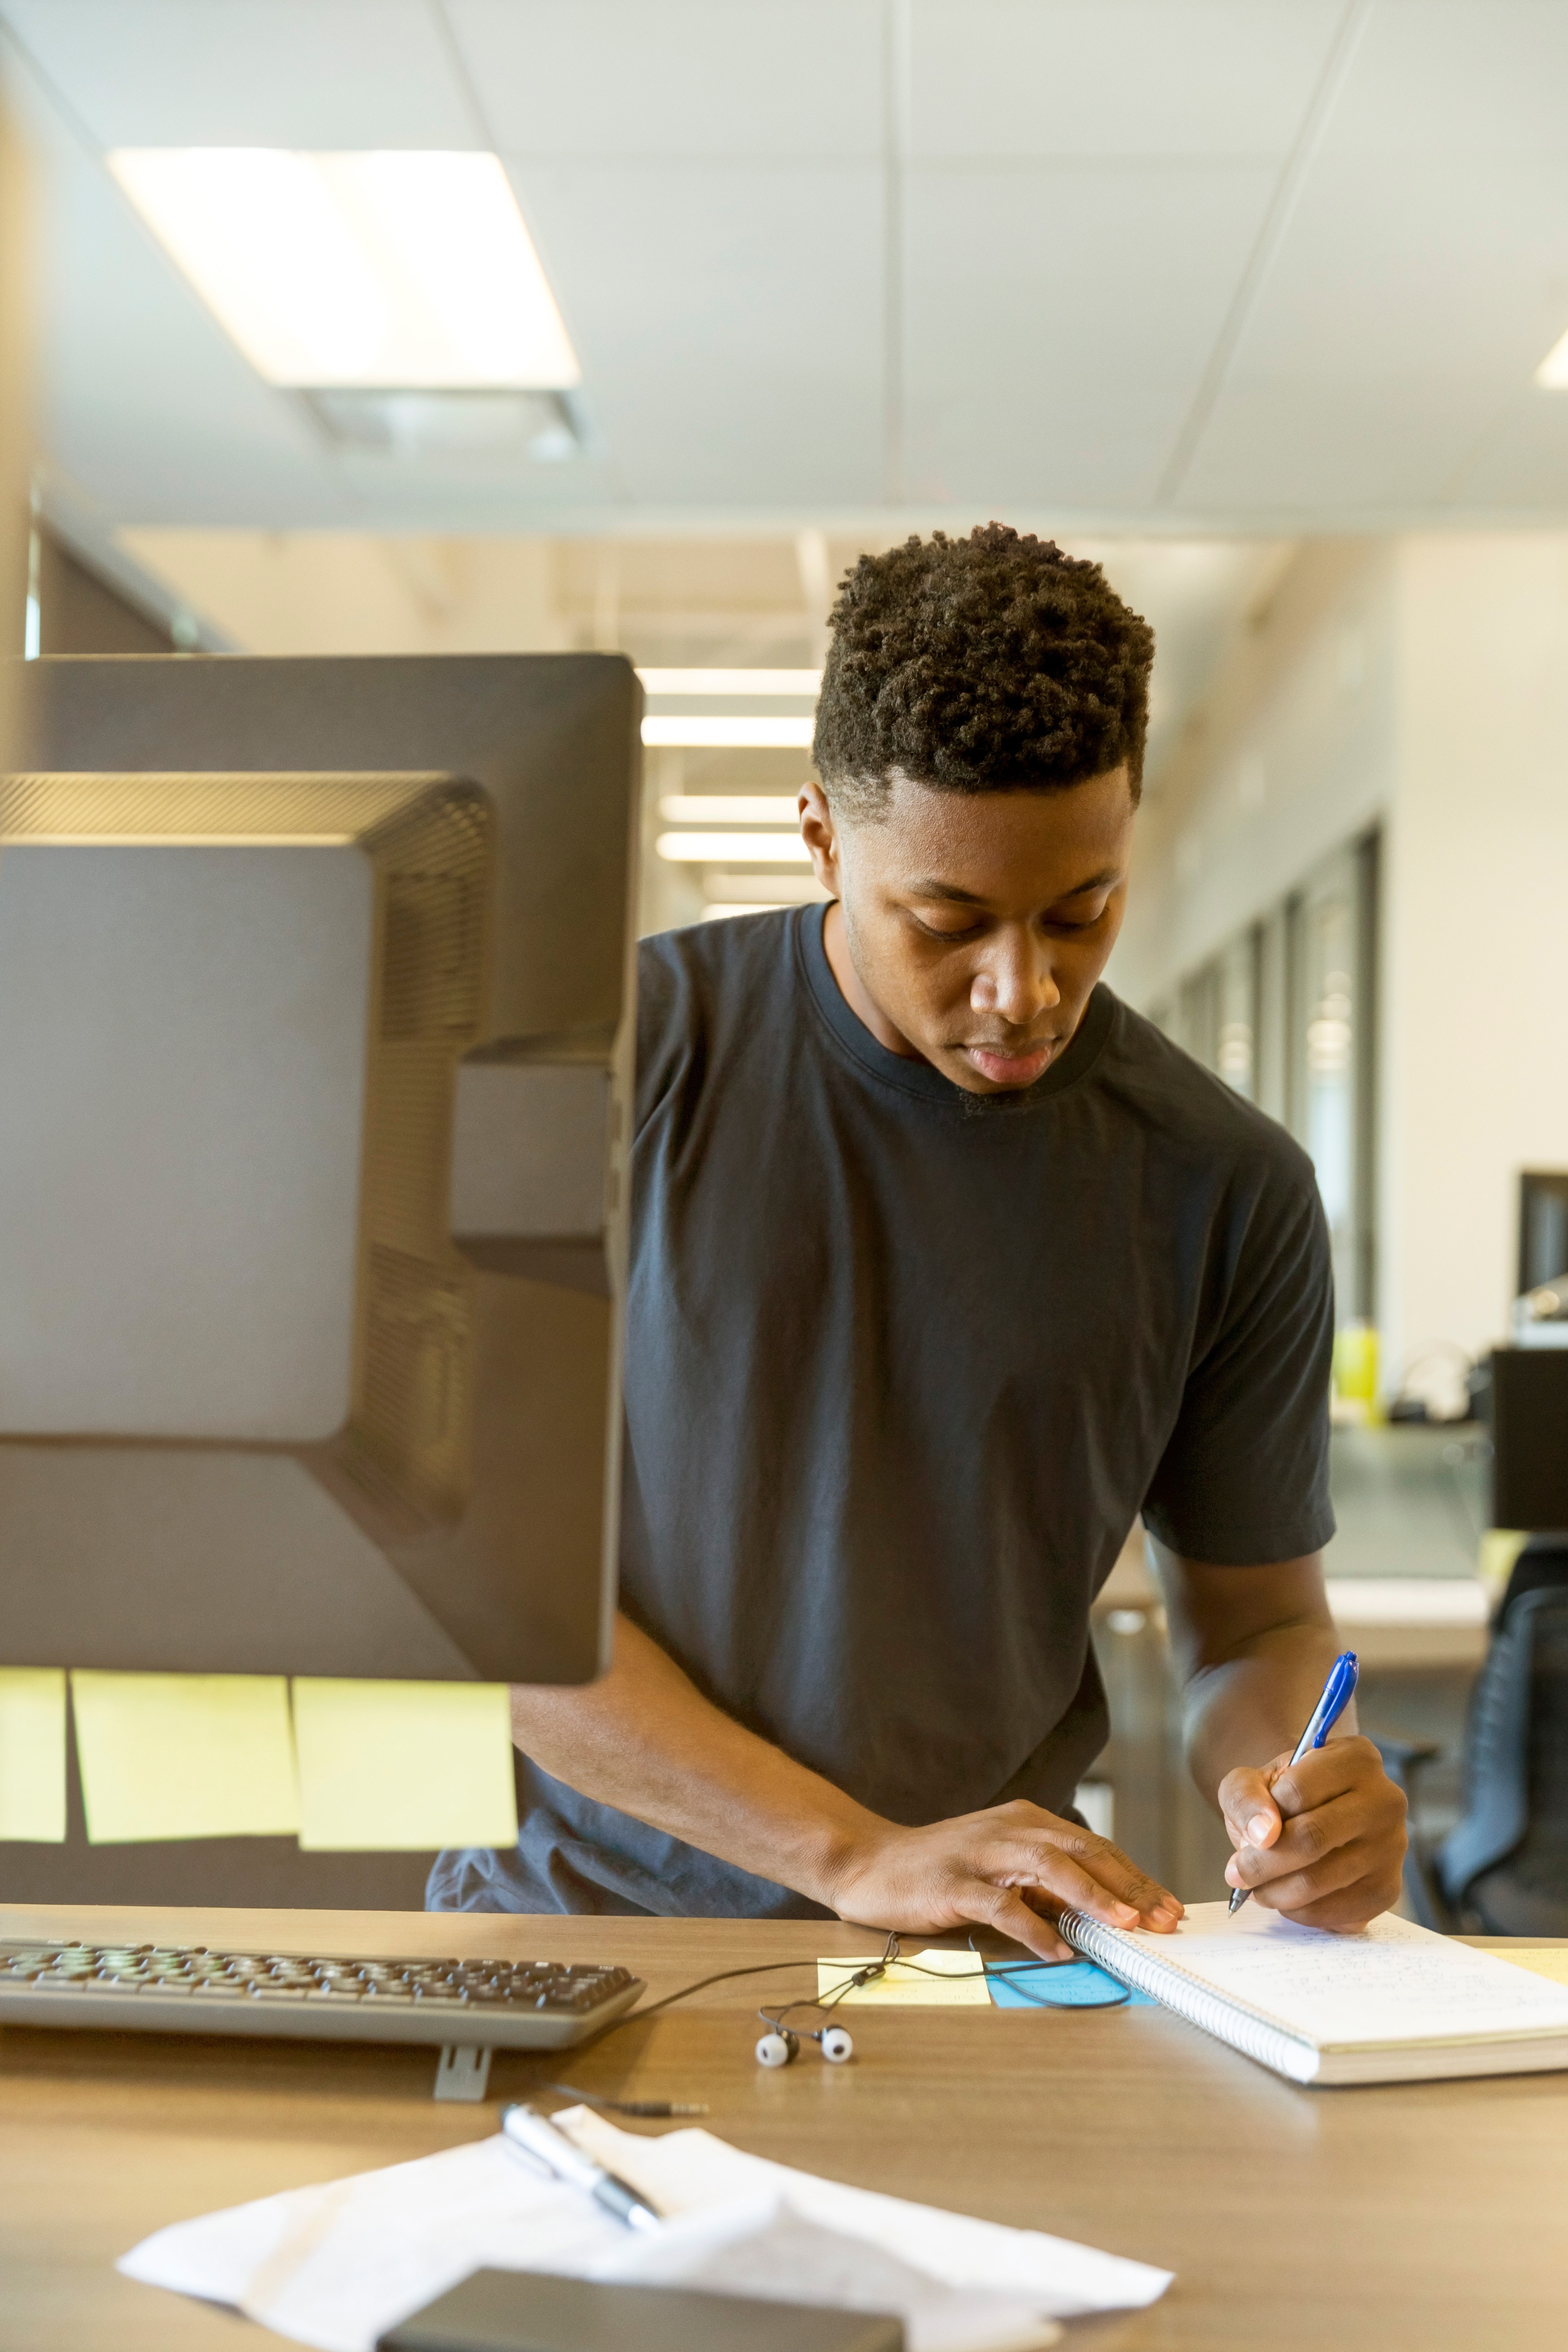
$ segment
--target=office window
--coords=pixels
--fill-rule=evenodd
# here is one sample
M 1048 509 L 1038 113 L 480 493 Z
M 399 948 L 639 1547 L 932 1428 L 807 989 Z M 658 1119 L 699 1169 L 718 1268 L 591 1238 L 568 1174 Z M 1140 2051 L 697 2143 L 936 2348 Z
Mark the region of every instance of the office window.
M 1258 927 L 1253 927 L 1230 943 L 1215 961 L 1216 1033 L 1215 1066 L 1220 1076 L 1248 1100 L 1257 1100 L 1258 993 Z
M 1267 1114 L 1284 1124 L 1289 1118 L 1289 926 L 1287 908 L 1279 906 L 1254 928 L 1256 983 L 1255 1091 L 1253 1098 Z
M 1177 996 L 1178 1040 L 1187 1052 L 1211 1071 L 1218 1069 L 1220 999 L 1217 962 L 1211 961 L 1182 983 Z
M 1331 1235 L 1339 1317 L 1342 1322 L 1372 1317 L 1374 1293 L 1374 1039 L 1378 844 L 1373 834 L 1326 860 L 1285 900 L 1182 980 L 1153 1014 L 1162 1028 L 1198 1061 L 1290 1129 L 1313 1160 Z
M 1309 876 L 1286 909 L 1289 1018 L 1288 1124 L 1313 1159 L 1331 1237 L 1339 1320 L 1369 1318 L 1373 1310 L 1374 985 L 1377 857 L 1376 837 L 1372 836 L 1328 859 Z

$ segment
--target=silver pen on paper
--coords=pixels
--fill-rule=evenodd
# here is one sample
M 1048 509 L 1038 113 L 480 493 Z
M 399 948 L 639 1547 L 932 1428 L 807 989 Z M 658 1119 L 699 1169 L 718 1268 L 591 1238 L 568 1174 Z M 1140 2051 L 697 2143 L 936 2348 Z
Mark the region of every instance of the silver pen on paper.
M 584 2152 L 539 2110 L 523 2103 L 504 2107 L 501 2116 L 502 2136 L 556 2178 L 585 2191 L 627 2227 L 643 2230 L 658 2226 L 663 2218 L 639 2191 Z

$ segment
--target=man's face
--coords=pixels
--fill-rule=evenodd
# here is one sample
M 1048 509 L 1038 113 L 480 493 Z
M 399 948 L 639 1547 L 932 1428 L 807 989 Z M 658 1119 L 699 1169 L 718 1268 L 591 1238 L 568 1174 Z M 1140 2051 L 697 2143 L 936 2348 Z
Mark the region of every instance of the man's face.
M 964 1091 L 984 1096 L 1033 1085 L 1069 1043 L 1115 941 L 1123 915 L 1134 806 L 1124 766 L 1066 790 L 967 793 L 937 790 L 899 776 L 877 816 L 840 820 L 815 783 L 801 791 L 801 824 L 819 879 L 840 900 L 841 917 L 830 916 L 826 941 L 836 975 L 853 1008 L 889 1050 L 923 1058 Z

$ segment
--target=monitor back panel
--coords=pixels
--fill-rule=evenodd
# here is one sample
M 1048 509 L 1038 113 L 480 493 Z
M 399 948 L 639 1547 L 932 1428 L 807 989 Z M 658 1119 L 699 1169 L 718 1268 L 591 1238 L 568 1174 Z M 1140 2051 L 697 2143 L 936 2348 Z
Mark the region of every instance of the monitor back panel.
M 619 1339 L 633 1042 L 632 926 L 641 697 L 625 660 L 590 656 L 291 660 L 72 658 L 29 663 L 20 679 L 21 757 L 0 808 L 0 1130 L 7 1191 L 28 1213 L 0 1251 L 0 1568 L 5 1664 L 577 1682 L 606 1660 L 618 1520 Z

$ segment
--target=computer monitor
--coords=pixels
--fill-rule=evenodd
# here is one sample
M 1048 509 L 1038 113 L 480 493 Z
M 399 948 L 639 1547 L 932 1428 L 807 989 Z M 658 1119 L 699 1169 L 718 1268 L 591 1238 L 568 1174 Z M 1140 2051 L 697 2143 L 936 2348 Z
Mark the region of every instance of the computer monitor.
M 640 701 L 635 673 L 619 656 L 317 659 L 110 657 L 40 659 L 18 677 L 16 772 L 0 786 L 0 1648 L 5 1664 L 579 1683 L 605 1664 L 615 1581 Z

